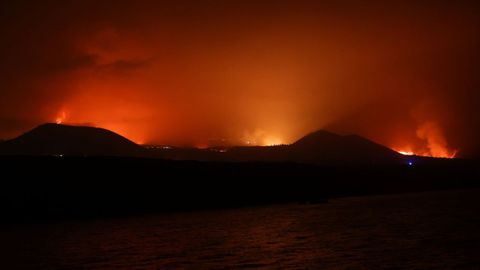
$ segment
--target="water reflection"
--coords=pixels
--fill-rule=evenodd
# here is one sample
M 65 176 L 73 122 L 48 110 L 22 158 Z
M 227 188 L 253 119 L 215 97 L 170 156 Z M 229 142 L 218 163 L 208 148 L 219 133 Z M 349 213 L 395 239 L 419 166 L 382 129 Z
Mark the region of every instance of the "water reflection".
M 320 205 L 287 205 L 153 216 L 118 219 L 48 224 L 5 230 L 1 232 L 3 248 L 8 247 L 4 253 L 12 266 L 30 269 L 245 269 L 251 268 L 270 269 L 332 269 L 411 268 L 474 269 L 480 263 L 477 254 L 480 249 L 480 240 L 478 211 L 480 207 L 479 191 L 450 191 L 441 192 L 343 199 Z

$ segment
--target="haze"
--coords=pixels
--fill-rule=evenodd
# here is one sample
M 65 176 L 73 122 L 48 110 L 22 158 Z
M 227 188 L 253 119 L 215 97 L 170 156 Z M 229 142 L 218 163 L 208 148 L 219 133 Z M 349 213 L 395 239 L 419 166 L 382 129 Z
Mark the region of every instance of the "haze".
M 423 2 L 419 1 L 375 1 L 223 1 L 81 1 L 4 1 L 0 6 L 0 28 L 2 41 L 0 45 L 0 138 L 12 138 L 41 123 L 58 121 L 64 123 L 93 125 L 113 130 L 139 143 L 185 145 L 201 147 L 216 145 L 261 145 L 290 143 L 311 131 L 326 129 L 345 134 L 356 133 L 397 150 L 437 156 L 448 156 L 456 153 L 460 156 L 478 155 L 480 126 L 477 120 L 480 78 L 478 74 L 480 35 L 479 11 L 474 2 L 448 1 Z

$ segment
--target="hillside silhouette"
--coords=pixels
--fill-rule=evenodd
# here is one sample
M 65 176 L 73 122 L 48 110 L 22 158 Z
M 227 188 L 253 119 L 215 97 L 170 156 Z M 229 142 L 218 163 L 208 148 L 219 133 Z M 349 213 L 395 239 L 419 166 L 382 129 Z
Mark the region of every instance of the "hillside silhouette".
M 324 165 L 360 164 L 404 164 L 408 158 L 386 147 L 356 135 L 350 135 L 344 136 L 321 130 L 308 134 L 291 145 L 265 146 L 240 146 L 228 148 L 221 151 L 215 148 L 204 149 L 188 148 L 145 148 L 111 131 L 101 128 L 52 124 L 44 124 L 12 140 L 0 143 L 0 154 L 7 155 L 41 155 L 45 156 L 54 155 L 83 156 L 113 156 L 159 158 L 177 160 L 215 161 L 238 162 L 291 162 Z
M 296 142 L 291 146 L 301 155 L 309 155 L 309 153 L 315 153 L 309 158 L 317 159 L 328 158 L 336 160 L 364 161 L 377 163 L 398 161 L 403 156 L 392 150 L 384 146 L 357 135 L 352 135 L 342 136 L 321 130 L 307 135 Z
M 294 143 L 289 145 L 265 146 L 239 146 L 223 149 L 212 148 L 204 150 L 188 148 L 154 149 L 149 152 L 151 156 L 177 160 L 223 161 L 236 162 L 253 162 L 257 161 L 268 162 L 288 162 L 305 163 L 321 165 L 363 164 L 403 164 L 413 158 L 404 156 L 384 146 L 357 135 L 350 135 L 344 136 L 336 134 L 323 130 L 319 130 L 303 137 Z M 412 157 L 417 160 L 425 158 L 417 157 Z
M 442 189 L 478 187 L 480 173 L 477 162 L 458 159 L 438 159 L 403 156 L 385 147 L 358 136 L 343 136 L 325 131 L 311 133 L 290 145 L 263 147 L 235 147 L 228 149 L 165 148 L 161 147 L 144 148 L 113 132 L 99 128 L 44 124 L 14 139 L 0 144 L 3 186 L 0 192 L 0 211 L 9 221 L 86 217 L 100 217 L 154 212 L 219 208 L 290 202 L 311 203 L 324 202 L 333 197 L 419 191 Z
M 14 139 L 3 142 L 0 146 L 0 153 L 5 155 L 57 155 L 80 156 L 130 156 L 134 157 L 142 155 L 144 151 L 142 147 L 127 139 L 111 131 L 105 129 L 93 127 L 63 125 L 59 124 L 48 123 L 39 126 Z
M 405 157 L 386 147 L 359 136 L 355 135 L 342 136 L 323 130 L 321 130 L 307 135 L 290 145 L 284 145 L 265 147 L 235 147 L 226 152 L 227 159 L 235 161 L 260 161 L 289 162 L 320 164 L 397 164 L 403 162 Z

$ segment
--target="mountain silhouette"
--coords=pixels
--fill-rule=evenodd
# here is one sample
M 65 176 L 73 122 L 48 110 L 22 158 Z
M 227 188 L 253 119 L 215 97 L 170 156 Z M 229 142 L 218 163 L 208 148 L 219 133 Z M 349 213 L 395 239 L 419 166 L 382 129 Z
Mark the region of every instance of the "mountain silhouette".
M 202 150 L 191 148 L 176 148 L 169 150 L 155 150 L 147 149 L 111 131 L 100 128 L 80 126 L 74 126 L 55 124 L 43 124 L 24 134 L 14 139 L 0 143 L 0 154 L 7 155 L 57 155 L 80 156 L 115 156 L 161 158 L 179 160 L 220 161 L 240 161 L 289 162 L 319 164 L 395 164 L 405 161 L 405 157 L 386 147 L 359 136 L 353 135 L 344 136 L 321 130 L 309 134 L 290 145 L 241 147 L 233 147 L 225 151 Z
M 380 163 L 383 161 L 391 161 L 398 160 L 402 155 L 391 149 L 367 139 L 357 135 L 349 135 L 343 136 L 321 130 L 307 135 L 296 142 L 292 146 L 298 154 L 308 156 L 315 159 L 331 159 L 340 160 L 365 161 L 369 162 Z
M 296 141 L 293 145 L 300 147 L 316 147 L 320 145 L 331 144 L 335 144 L 342 140 L 342 136 L 336 134 L 325 130 L 320 130 L 315 132 L 308 134 Z
M 0 146 L 0 153 L 12 155 L 58 155 L 81 156 L 138 156 L 142 154 L 144 149 L 140 146 L 129 140 L 111 131 L 101 128 L 81 126 L 74 126 L 48 123 L 39 126 L 28 132 L 14 139 L 3 142 Z
M 403 162 L 404 157 L 393 150 L 362 137 L 355 135 L 342 136 L 324 130 L 320 130 L 307 135 L 290 145 L 285 145 L 266 147 L 238 147 L 231 149 L 228 153 L 229 158 L 237 161 L 246 160 L 275 161 L 279 162 L 287 161 L 292 162 L 322 164 L 356 163 L 363 164 L 386 164 Z

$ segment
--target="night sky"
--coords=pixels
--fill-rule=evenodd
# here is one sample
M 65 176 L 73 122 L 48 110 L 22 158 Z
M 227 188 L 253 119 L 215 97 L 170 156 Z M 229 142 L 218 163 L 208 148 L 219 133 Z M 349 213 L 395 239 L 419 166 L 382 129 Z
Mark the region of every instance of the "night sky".
M 0 138 L 9 139 L 45 122 L 91 125 L 111 129 L 139 143 L 205 146 L 220 144 L 243 145 L 261 145 L 290 143 L 309 132 L 321 129 L 328 129 L 343 134 L 356 133 L 397 150 L 436 156 L 479 156 L 480 150 L 480 92 L 480 8 L 472 1 L 270 1 L 214 1 L 200 0 L 182 1 L 89 1 L 31 1 L 5 0 L 0 5 Z

